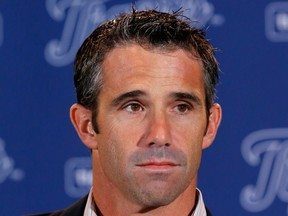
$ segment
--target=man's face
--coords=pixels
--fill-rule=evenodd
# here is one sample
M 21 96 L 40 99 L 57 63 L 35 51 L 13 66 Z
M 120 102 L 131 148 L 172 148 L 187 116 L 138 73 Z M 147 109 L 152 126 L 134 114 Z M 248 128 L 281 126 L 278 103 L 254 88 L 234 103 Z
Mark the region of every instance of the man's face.
M 182 50 L 166 53 L 158 51 L 147 51 L 137 45 L 129 45 L 113 49 L 106 57 L 103 63 L 103 87 L 99 95 L 99 110 L 97 118 L 100 133 L 96 135 L 97 143 L 97 159 L 104 179 L 124 196 L 134 202 L 142 205 L 153 206 L 166 205 L 178 197 L 187 187 L 196 182 L 197 171 L 200 163 L 203 140 L 206 126 L 205 97 L 202 66 L 200 62 Z

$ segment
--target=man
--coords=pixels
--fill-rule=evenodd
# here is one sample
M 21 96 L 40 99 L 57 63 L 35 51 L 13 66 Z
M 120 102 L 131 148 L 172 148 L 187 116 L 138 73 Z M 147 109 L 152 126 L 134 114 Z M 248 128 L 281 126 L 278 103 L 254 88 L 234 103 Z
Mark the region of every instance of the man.
M 78 103 L 71 106 L 70 115 L 73 124 L 82 142 L 91 149 L 93 168 L 93 186 L 89 194 L 77 203 L 67 209 L 50 214 L 53 215 L 103 215 L 107 216 L 148 215 L 182 216 L 193 215 L 211 215 L 205 208 L 201 192 L 196 188 L 197 174 L 201 158 L 202 149 L 209 147 L 215 138 L 221 119 L 221 108 L 219 104 L 214 103 L 215 93 L 215 86 L 218 80 L 218 64 L 214 56 L 214 50 L 204 36 L 204 32 L 193 27 L 177 12 L 172 14 L 158 12 L 153 10 L 143 11 L 134 11 L 100 25 L 84 42 L 77 53 L 75 61 L 75 74 L 74 78 Z

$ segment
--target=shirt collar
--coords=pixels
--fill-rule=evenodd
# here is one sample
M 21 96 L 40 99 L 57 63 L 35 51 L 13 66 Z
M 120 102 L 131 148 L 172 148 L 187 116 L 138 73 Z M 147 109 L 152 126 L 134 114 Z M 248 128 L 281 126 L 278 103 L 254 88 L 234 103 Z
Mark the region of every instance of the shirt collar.
M 201 191 L 197 188 L 196 187 L 197 197 L 198 197 L 196 207 L 194 211 L 191 216 L 204 216 L 208 215 L 206 213 L 205 205 L 203 199 L 203 197 Z
M 93 200 L 92 192 L 92 188 L 91 188 L 89 193 L 85 208 L 83 216 L 97 216 L 95 206 Z
M 206 216 L 205 204 L 204 203 L 201 191 L 197 188 L 196 189 L 198 199 L 196 200 L 197 202 L 196 207 L 194 211 L 191 216 Z M 97 216 L 96 211 L 96 209 L 93 200 L 92 192 L 92 188 L 91 188 L 86 204 L 83 216 Z

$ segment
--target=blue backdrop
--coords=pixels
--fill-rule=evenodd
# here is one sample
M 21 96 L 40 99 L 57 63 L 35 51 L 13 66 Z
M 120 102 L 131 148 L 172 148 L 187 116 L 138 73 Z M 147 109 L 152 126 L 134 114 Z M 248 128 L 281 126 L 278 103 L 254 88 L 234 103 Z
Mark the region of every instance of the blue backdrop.
M 76 200 L 88 191 L 91 184 L 91 174 L 90 153 L 79 140 L 69 120 L 69 108 L 75 101 L 72 62 L 76 51 L 85 37 L 90 33 L 93 28 L 104 20 L 129 9 L 132 2 L 112 0 L 29 0 L 24 1 L 9 0 L 0 0 L 0 7 L 0 133 L 0 216 L 22 215 L 28 213 L 51 210 L 65 207 Z M 198 183 L 204 195 L 204 200 L 215 215 L 255 216 L 260 215 L 274 216 L 288 215 L 288 93 L 287 89 L 288 75 L 288 1 L 258 0 L 184 0 L 180 1 L 162 0 L 140 0 L 135 2 L 138 9 L 158 7 L 161 11 L 176 10 L 182 6 L 187 16 L 199 20 L 200 24 L 208 28 L 208 37 L 213 45 L 221 49 L 217 54 L 221 69 L 221 82 L 218 88 L 218 100 L 223 106 L 224 117 L 217 137 L 212 147 L 204 151 Z

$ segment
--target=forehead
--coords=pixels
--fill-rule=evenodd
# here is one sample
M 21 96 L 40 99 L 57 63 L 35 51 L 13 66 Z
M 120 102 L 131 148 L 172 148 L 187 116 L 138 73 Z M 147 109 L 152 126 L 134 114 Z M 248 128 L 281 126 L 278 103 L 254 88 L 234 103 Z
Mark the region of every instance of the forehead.
M 106 69 L 108 64 L 117 65 L 121 65 L 121 63 L 126 62 L 128 57 L 129 64 L 131 66 L 139 64 L 144 63 L 150 64 L 152 62 L 145 62 L 146 59 L 154 59 L 157 55 L 157 60 L 161 56 L 165 58 L 174 58 L 174 62 L 180 65 L 185 66 L 187 62 L 193 63 L 195 64 L 199 64 L 201 70 L 204 71 L 203 63 L 201 59 L 198 55 L 193 53 L 193 51 L 189 52 L 185 50 L 172 45 L 165 46 L 161 47 L 157 46 L 158 47 L 153 47 L 149 45 L 145 45 L 143 46 L 136 43 L 131 42 L 127 43 L 121 44 L 113 48 L 106 53 L 103 60 L 102 66 Z M 140 57 L 140 61 L 136 61 L 136 57 Z M 165 62 L 159 62 L 160 64 Z
M 111 50 L 106 56 L 102 64 L 103 74 L 103 91 L 107 87 L 114 87 L 121 88 L 144 85 L 150 86 L 155 85 L 169 85 L 174 88 L 180 88 L 182 85 L 197 88 L 204 91 L 203 66 L 201 61 L 188 52 L 181 49 L 177 49 L 170 50 L 157 48 L 153 49 L 147 49 L 135 44 L 130 44 L 123 46 L 117 47 Z

